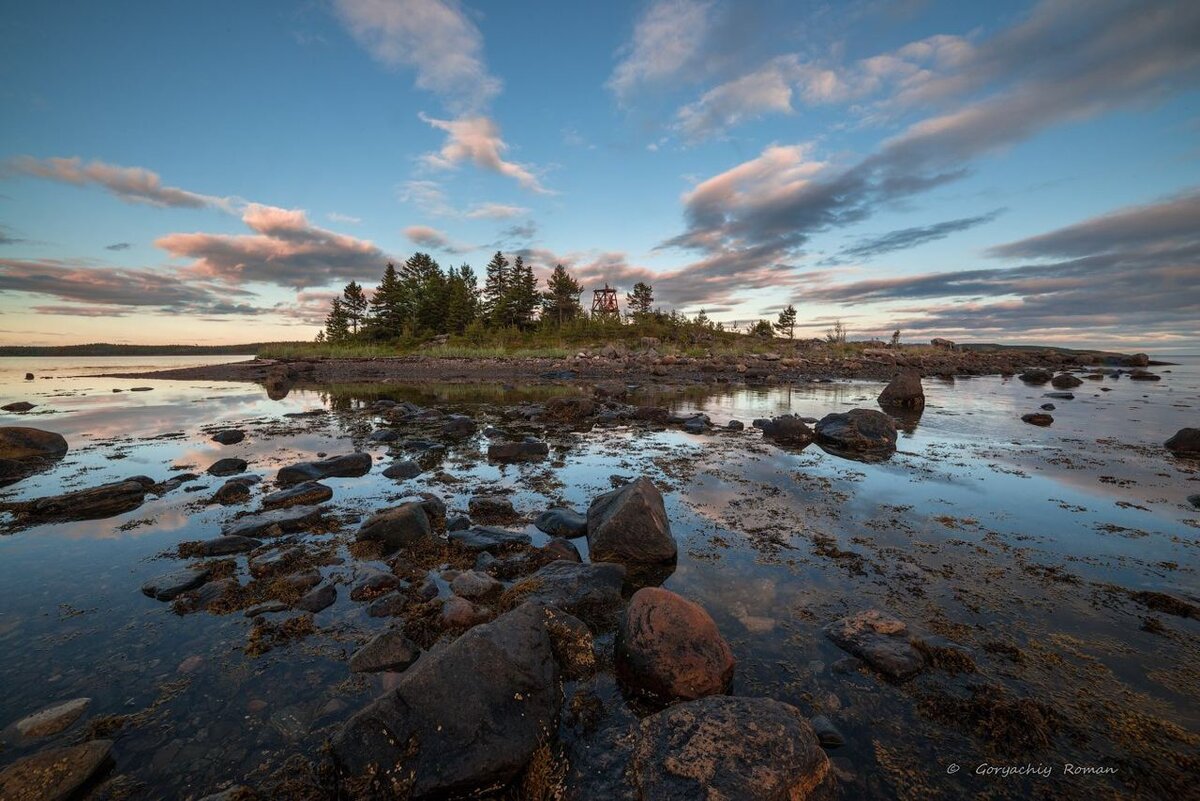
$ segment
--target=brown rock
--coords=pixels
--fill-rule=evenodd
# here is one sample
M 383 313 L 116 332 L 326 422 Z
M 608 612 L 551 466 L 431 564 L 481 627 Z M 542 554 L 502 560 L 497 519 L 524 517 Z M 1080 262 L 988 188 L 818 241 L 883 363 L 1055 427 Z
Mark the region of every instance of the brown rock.
M 50 749 L 16 761 L 0 773 L 0 797 L 8 801 L 67 801 L 104 767 L 108 764 L 113 742 L 106 740 L 94 740 L 75 746 Z

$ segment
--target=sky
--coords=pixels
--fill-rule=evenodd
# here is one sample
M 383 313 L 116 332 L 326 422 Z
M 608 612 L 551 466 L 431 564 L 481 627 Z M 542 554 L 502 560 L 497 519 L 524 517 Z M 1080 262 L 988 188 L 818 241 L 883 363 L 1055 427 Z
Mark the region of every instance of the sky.
M 838 319 L 854 339 L 902 333 L 902 340 L 1039 343 L 1170 353 L 1200 351 L 1200 2 L 1109 0 L 965 3 L 912 0 L 654 0 L 566 3 L 549 0 L 346 0 L 179 3 L 63 1 L 4 5 L 0 24 L 0 344 L 57 345 L 93 342 L 214 344 L 314 338 L 334 294 L 351 279 L 373 288 L 386 263 L 425 250 L 447 267 L 468 262 L 480 273 L 494 251 L 523 256 L 543 278 L 560 262 L 591 288 L 649 282 L 660 307 L 742 324 L 796 305 L 799 336 L 820 336 Z

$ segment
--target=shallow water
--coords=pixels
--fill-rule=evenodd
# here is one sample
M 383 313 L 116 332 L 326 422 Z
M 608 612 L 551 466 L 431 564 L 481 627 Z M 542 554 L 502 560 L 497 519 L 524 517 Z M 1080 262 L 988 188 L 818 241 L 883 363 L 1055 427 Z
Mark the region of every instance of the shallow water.
M 864 465 L 810 447 L 798 453 L 774 447 L 753 430 L 696 435 L 620 427 L 550 435 L 551 457 L 540 465 L 488 465 L 484 436 L 452 448 L 441 468 L 462 483 L 386 480 L 379 464 L 367 477 L 330 479 L 334 517 L 346 524 L 416 490 L 434 491 L 456 510 L 480 490 L 503 489 L 530 518 L 553 503 L 582 509 L 617 476 L 651 475 L 664 492 L 681 559 L 664 585 L 707 607 L 738 656 L 735 694 L 768 695 L 833 718 L 849 742 L 831 753 L 846 798 L 1089 796 L 1153 797 L 1176 783 L 1200 750 L 1200 621 L 1153 612 L 1131 599 L 1125 590 L 1153 590 L 1196 600 L 1200 513 L 1186 498 L 1200 491 L 1200 465 L 1170 456 L 1160 444 L 1180 427 L 1198 425 L 1200 359 L 1181 359 L 1160 382 L 1086 381 L 1073 400 L 1055 400 L 1054 425 L 1044 430 L 1019 422 L 1050 390 L 996 377 L 926 381 L 927 409 L 906 422 L 895 457 Z M 0 727 L 59 700 L 91 696 L 89 716 L 138 715 L 116 734 L 114 787 L 136 798 L 199 797 L 231 781 L 264 779 L 294 753 L 313 755 L 341 720 L 387 686 L 387 676 L 350 676 L 344 661 L 365 634 L 385 627 L 347 597 L 358 566 L 353 560 L 321 570 L 346 579 L 335 605 L 317 615 L 318 634 L 255 658 L 242 653 L 250 623 L 243 615 L 180 615 L 139 593 L 142 582 L 182 564 L 169 555 L 179 542 L 209 538 L 243 508 L 202 504 L 225 479 L 203 477 L 114 519 L 36 526 L 0 538 Z M 0 414 L 0 425 L 31 425 L 63 433 L 72 449 L 54 469 L 0 490 L 0 501 L 22 500 L 142 474 L 161 480 L 182 469 L 199 473 L 221 456 L 239 456 L 263 478 L 248 508 L 255 508 L 279 465 L 360 448 L 383 460 L 388 448 L 365 441 L 379 421 L 363 407 L 379 396 L 475 415 L 481 424 L 499 423 L 498 408 L 570 389 L 506 390 L 496 387 L 331 387 L 271 400 L 254 384 L 97 378 L 96 373 L 239 359 L 0 360 L 0 401 L 29 400 L 39 406 L 25 415 Z M 934 670 L 903 686 L 830 667 L 846 655 L 820 634 L 823 624 L 872 606 L 902 617 L 916 633 L 942 635 L 971 649 L 978 671 L 960 676 Z M 707 412 L 716 424 L 789 412 L 812 417 L 856 407 L 873 408 L 880 384 L 841 383 L 646 394 L 638 401 Z M 1037 701 L 1056 721 L 1045 744 L 1013 748 L 1012 735 L 937 702 L 983 685 Z M 1052 778 L 979 776 L 982 763 L 1054 765 Z M 247 429 L 244 443 L 220 447 L 204 433 L 228 425 Z M 1118 769 L 1105 776 L 1063 776 L 1066 761 Z M 42 746 L 8 739 L 0 765 Z M 282 414 L 320 409 L 329 415 L 287 420 Z M 71 742 L 83 731 L 81 723 L 53 741 Z M 1141 629 L 1152 616 L 1163 631 Z

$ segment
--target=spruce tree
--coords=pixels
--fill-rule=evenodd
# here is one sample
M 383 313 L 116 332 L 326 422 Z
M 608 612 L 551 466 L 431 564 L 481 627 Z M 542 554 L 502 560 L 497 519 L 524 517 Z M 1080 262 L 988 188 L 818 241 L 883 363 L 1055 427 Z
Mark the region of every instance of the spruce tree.
M 509 263 L 504 257 L 502 253 L 498 251 L 487 265 L 483 295 L 484 313 L 494 326 L 502 326 L 506 324 L 506 311 L 504 306 L 510 283 Z
M 632 292 L 626 295 L 630 315 L 636 318 L 645 317 L 651 313 L 653 304 L 653 293 L 652 286 L 643 282 L 637 282 L 634 286 Z
M 372 337 L 378 339 L 392 339 L 401 335 L 408 313 L 407 302 L 399 274 L 392 262 L 388 262 L 380 282 L 371 299 L 368 327 Z
M 463 264 L 459 269 L 449 269 L 447 277 L 446 333 L 463 333 L 475 320 L 478 313 L 478 292 L 475 275 L 469 265 Z
M 351 334 L 356 337 L 365 319 L 368 306 L 368 301 L 360 285 L 352 280 L 343 290 L 343 307 Z
M 330 311 L 326 318 L 325 327 L 326 340 L 330 343 L 337 344 L 344 343 L 350 339 L 349 319 L 341 298 L 335 297 L 332 302 Z
M 575 319 L 583 313 L 579 300 L 582 289 L 578 282 L 568 273 L 562 265 L 557 264 L 547 282 L 547 291 L 543 293 L 543 319 L 555 321 L 559 325 Z
M 781 335 L 786 333 L 789 338 L 794 338 L 794 330 L 797 319 L 797 313 L 794 307 L 790 304 L 780 312 L 774 327 Z
M 505 317 L 504 324 L 527 328 L 532 322 L 542 299 L 537 288 L 537 282 L 530 265 L 525 265 L 521 256 L 517 256 L 513 263 L 509 277 L 509 286 L 503 302 Z

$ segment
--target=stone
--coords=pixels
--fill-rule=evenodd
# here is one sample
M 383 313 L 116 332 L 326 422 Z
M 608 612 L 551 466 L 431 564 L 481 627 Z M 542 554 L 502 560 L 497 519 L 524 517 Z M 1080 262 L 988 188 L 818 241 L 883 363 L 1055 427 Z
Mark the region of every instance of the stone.
M 508 497 L 496 495 L 477 495 L 470 498 L 468 502 L 468 511 L 472 519 L 485 523 L 502 523 L 516 521 L 519 517 L 511 501 Z
M 340 774 L 356 783 L 364 794 L 417 799 L 463 795 L 505 785 L 517 777 L 529 762 L 536 750 L 552 736 L 561 704 L 560 671 L 540 606 L 524 604 L 489 623 L 478 625 L 437 651 L 426 653 L 397 678 L 395 687 L 349 719 L 332 742 L 332 751 Z
M 234 785 L 224 790 L 204 796 L 198 801 L 257 801 L 260 797 L 250 788 L 245 785 Z
M 400 438 L 399 432 L 391 429 L 379 429 L 372 432 L 368 437 L 368 441 L 375 443 L 388 443 L 396 441 Z
M 384 477 L 395 480 L 404 480 L 414 478 L 420 475 L 422 471 L 419 465 L 414 461 L 407 459 L 397 459 L 390 464 L 382 473 Z
M 357 477 L 369 472 L 373 463 L 370 454 L 357 452 L 310 462 L 305 462 L 280 468 L 275 481 L 281 486 L 333 477 Z
M 173 602 L 172 609 L 176 614 L 183 615 L 192 613 L 207 609 L 211 605 L 239 587 L 239 583 L 236 578 L 227 578 L 206 582 L 194 589 L 180 594 Z
M 228 457 L 220 459 L 209 467 L 206 472 L 211 475 L 221 477 L 230 476 L 245 472 L 248 466 L 247 461 L 239 458 Z
M 1062 373 L 1053 377 L 1051 381 L 1051 385 L 1058 389 L 1070 389 L 1082 385 L 1082 380 L 1068 373 Z
M 727 424 L 726 428 L 731 431 L 742 431 L 745 429 L 745 425 L 741 420 L 731 419 Z
M 1052 411 L 1056 410 L 1055 404 L 1051 403 L 1046 403 L 1038 407 L 1044 411 Z
M 702 434 L 707 432 L 708 428 L 708 424 L 702 417 L 695 417 L 687 419 L 682 425 L 682 429 L 687 433 L 696 434 Z
M 528 546 L 532 541 L 529 535 L 522 533 L 509 531 L 488 526 L 472 526 L 471 528 L 459 531 L 450 532 L 448 536 L 450 541 L 472 552 L 479 552 L 484 551 L 495 554 L 515 547 Z
M 1200 428 L 1182 428 L 1164 443 L 1164 447 L 1178 454 L 1200 454 Z
M 278 600 L 269 600 L 248 608 L 244 611 L 244 616 L 250 618 L 254 618 L 264 614 L 281 612 L 289 609 L 288 605 L 282 601 Z
M 1026 383 L 1033 384 L 1044 384 L 1048 382 L 1053 378 L 1053 374 L 1048 370 L 1037 368 L 1025 371 L 1019 375 L 1019 379 Z
M 1125 366 L 1136 367 L 1144 367 L 1149 366 L 1150 360 L 1148 354 L 1142 353 L 1138 353 L 1127 356 L 1121 361 Z
M 731 649 L 718 630 L 714 621 L 702 607 L 668 590 L 646 586 L 632 596 L 619 625 L 615 654 L 617 675 L 627 687 L 659 703 L 694 699 L 727 692 L 733 680 L 735 660 Z
M 0 772 L 0 797 L 8 801 L 67 801 L 77 796 L 78 791 L 102 770 L 111 765 L 112 742 L 107 740 L 92 740 L 78 745 L 49 749 L 15 761 Z
M 877 398 L 879 405 L 885 408 L 896 407 L 914 410 L 924 409 L 925 403 L 925 397 L 922 386 L 920 372 L 912 369 L 898 372 Z
M 829 749 L 837 748 L 845 745 L 845 737 L 829 718 L 823 714 L 810 718 L 810 723 L 822 747 Z
M 26 381 L 34 380 L 35 377 L 33 373 L 29 372 L 27 372 L 24 377 Z
M 562 560 L 572 562 L 582 562 L 582 558 L 578 549 L 570 540 L 559 537 L 553 537 L 541 547 L 541 551 L 549 556 L 553 560 Z
M 63 456 L 68 450 L 68 445 L 64 437 L 59 434 L 35 428 L 6 426 L 0 428 L 0 458 L 17 460 L 31 458 L 57 458 Z
M 23 413 L 32 410 L 37 405 L 26 401 L 20 401 L 0 406 L 0 410 L 16 413 Z
M 466 629 L 485 621 L 490 615 L 486 608 L 479 606 L 467 599 L 452 595 L 442 601 L 441 618 L 442 624 L 446 627 L 452 629 Z
M 14 726 L 23 737 L 45 737 L 64 731 L 79 719 L 91 704 L 91 699 L 84 697 L 62 702 L 43 709 L 20 720 Z
M 670 412 L 667 408 L 652 406 L 641 406 L 634 409 L 633 414 L 634 419 L 645 422 L 658 423 L 666 423 L 670 416 Z
M 582 620 L 595 630 L 610 628 L 616 623 L 616 615 L 622 604 L 621 591 L 627 571 L 623 565 L 603 562 L 591 563 L 576 563 L 559 560 L 545 565 L 520 583 L 514 585 L 514 590 L 524 593 L 526 600 L 554 607 Z
M 854 409 L 844 413 L 832 413 L 822 418 L 815 426 L 815 432 L 818 443 L 824 448 L 838 454 L 889 454 L 896 449 L 897 433 L 895 424 L 891 417 L 878 411 L 865 409 Z
M 656 564 L 673 563 L 677 557 L 677 546 L 671 531 L 662 496 L 651 480 L 643 476 L 619 488 L 595 498 L 590 505 L 587 515 L 588 527 L 587 534 L 590 558 L 598 562 L 616 562 L 624 564 Z
M 82 520 L 107 518 L 133 510 L 142 505 L 148 488 L 148 484 L 135 480 L 125 480 L 101 485 L 83 490 L 31 500 L 25 507 L 25 511 L 34 518 L 49 520 Z
M 464 439 L 470 437 L 476 432 L 477 426 L 474 420 L 469 416 L 458 414 L 453 414 L 448 416 L 442 426 L 442 434 L 453 439 Z
M 298 600 L 295 605 L 300 610 L 315 614 L 329 607 L 336 601 L 337 595 L 336 587 L 330 583 L 326 582 L 309 591 Z
M 319 507 L 297 506 L 288 508 L 271 510 L 244 516 L 233 521 L 223 529 L 223 534 L 249 537 L 274 536 L 283 533 L 295 533 L 311 527 L 321 519 L 322 511 Z
M 567 423 L 579 422 L 592 416 L 596 413 L 597 405 L 593 399 L 580 396 L 550 398 L 544 405 L 543 416 L 550 420 Z
M 824 630 L 827 637 L 842 649 L 864 661 L 891 679 L 903 681 L 913 677 L 925 667 L 924 656 L 911 643 L 906 635 L 907 627 L 902 621 L 888 617 L 878 610 L 871 609 L 830 623 Z
M 1042 397 L 1046 397 L 1058 400 L 1074 400 L 1076 396 L 1072 393 L 1063 391 L 1061 392 L 1052 392 L 1044 393 Z
M 377 635 L 360 648 L 349 659 L 349 670 L 355 673 L 386 672 L 402 672 L 416 662 L 421 653 L 421 649 L 405 636 L 401 628 L 387 630 Z
M 1160 381 L 1162 377 L 1160 375 L 1143 370 L 1132 370 L 1129 375 L 1130 380 L 1137 381 Z
M 263 497 L 261 503 L 264 508 L 284 508 L 299 505 L 308 505 L 315 506 L 330 500 L 333 496 L 333 490 L 328 486 L 312 481 L 308 481 L 293 485 L 269 494 Z
M 456 595 L 474 602 L 488 601 L 498 597 L 505 587 L 502 583 L 489 575 L 473 570 L 460 572 L 450 583 L 450 589 Z
M 1038 412 L 1022 415 L 1021 420 L 1026 423 L 1037 426 L 1044 427 L 1050 426 L 1053 422 L 1053 418 L 1050 414 Z
M 250 551 L 261 546 L 263 541 L 251 537 L 232 535 L 227 535 L 200 542 L 196 546 L 196 551 L 198 555 L 207 557 L 224 556 Z
M 376 513 L 365 521 L 360 527 L 356 537 L 357 541 L 375 541 L 383 543 L 389 549 L 409 547 L 432 540 L 433 532 L 429 517 L 422 504 L 414 501 Z
M 351 600 L 357 602 L 371 601 L 397 589 L 402 583 L 401 579 L 393 574 L 380 571 L 374 571 L 358 582 L 352 589 L 350 595 Z
M 759 426 L 763 432 L 763 436 L 779 444 L 799 446 L 804 446 L 810 443 L 816 435 L 801 418 L 791 415 L 785 415 L 774 419 L 761 421 Z
M 215 432 L 211 438 L 212 440 L 224 445 L 230 445 L 242 442 L 245 438 L 245 432 L 239 429 L 226 429 Z
M 1195 508 L 1200 509 L 1200 494 L 1193 494 L 1188 496 L 1187 501 Z
M 394 592 L 378 598 L 370 603 L 367 608 L 367 616 L 377 618 L 398 616 L 406 613 L 409 605 L 408 599 L 400 593 Z
M 210 577 L 210 571 L 205 568 L 183 568 L 159 576 L 146 582 L 141 589 L 144 594 L 159 601 L 169 601 L 186 592 L 202 585 Z
M 546 443 L 531 438 L 523 441 L 513 442 L 502 442 L 489 444 L 488 457 L 490 461 L 501 462 L 514 462 L 538 460 L 548 455 L 549 449 Z
M 232 505 L 248 501 L 251 495 L 250 486 L 243 481 L 231 480 L 223 484 L 214 494 L 212 498 L 212 502 L 224 505 Z
M 277 573 L 290 566 L 305 554 L 305 549 L 300 546 L 283 546 L 263 553 L 249 559 L 247 566 L 251 574 L 257 578 Z
M 545 533 L 555 537 L 574 538 L 586 536 L 587 532 L 587 518 L 571 509 L 555 507 L 547 510 L 539 515 L 534 522 L 535 527 Z

